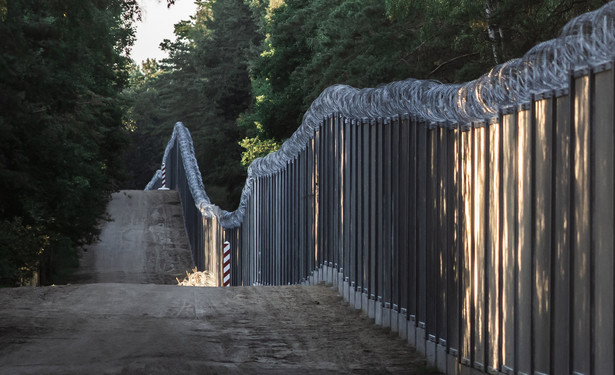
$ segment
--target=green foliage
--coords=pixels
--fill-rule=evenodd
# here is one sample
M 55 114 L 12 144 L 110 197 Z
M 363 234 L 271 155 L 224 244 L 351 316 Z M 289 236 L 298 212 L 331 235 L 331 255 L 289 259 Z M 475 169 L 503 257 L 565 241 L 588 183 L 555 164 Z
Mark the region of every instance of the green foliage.
M 245 138 L 239 142 L 240 146 L 246 150 L 242 154 L 241 164 L 246 168 L 256 159 L 268 155 L 269 153 L 277 151 L 280 147 L 280 143 L 272 139 L 263 139 L 257 136 L 252 138 Z
M 131 147 L 125 158 L 132 179 L 130 187 L 143 188 L 159 165 L 161 156 L 175 121 L 182 121 L 190 130 L 194 141 L 195 151 L 207 191 L 213 202 L 226 209 L 233 210 L 237 207 L 245 178 L 245 171 L 240 162 L 241 149 L 238 143 L 245 135 L 245 131 L 236 125 L 236 120 L 250 105 L 252 98 L 248 63 L 253 59 L 262 40 L 254 16 L 259 13 L 261 5 L 256 2 L 248 4 L 241 0 L 199 1 L 196 14 L 191 20 L 178 23 L 175 28 L 176 41 L 165 40 L 160 46 L 168 52 L 170 57 L 160 62 L 157 67 L 148 61 L 136 74 L 131 90 L 126 92 L 127 100 L 131 103 L 125 123 L 131 130 Z
M 8 11 L 7 6 L 7 0 L 0 0 L 0 21 L 5 21 L 7 12 Z
M 539 42 L 554 38 L 565 23 L 576 15 L 598 8 L 608 0 L 593 0 L 581 2 L 573 0 L 462 0 L 286 0 L 284 4 L 261 16 L 267 38 L 259 58 L 251 64 L 254 101 L 246 118 L 252 119 L 252 128 L 257 123 L 262 125 L 262 139 L 271 138 L 280 141 L 290 136 L 300 123 L 304 112 L 325 87 L 342 82 L 357 87 L 373 87 L 379 84 L 408 78 L 435 79 L 444 82 L 462 82 L 475 79 L 496 64 L 522 55 Z M 256 144 L 246 142 L 245 146 L 252 147 Z
M 596 9 L 607 3 L 609 0 L 588 0 L 584 1 L 566 0 L 544 0 L 540 1 L 525 0 L 497 2 L 490 22 L 495 27 L 502 30 L 502 35 L 498 31 L 495 43 L 499 43 L 502 53 L 501 62 L 517 57 L 538 43 L 556 37 L 565 23 L 576 16 Z
M 137 15 L 134 1 L 70 0 L 56 0 L 41 2 L 33 0 L 12 0 L 7 3 L 5 16 L 0 25 L 0 114 L 0 131 L 3 135 L 0 145 L 0 220 L 0 238 L 13 241 L 14 250 L 3 261 L 3 278 L 7 278 L 7 267 L 14 270 L 16 279 L 22 267 L 32 268 L 31 254 L 39 256 L 42 282 L 51 283 L 62 267 L 59 260 L 76 257 L 77 247 L 90 241 L 97 235 L 97 221 L 104 216 L 108 196 L 120 179 L 121 163 L 118 156 L 125 143 L 121 125 L 122 111 L 118 94 L 127 81 L 126 60 L 121 54 L 132 41 L 131 19 Z M 45 237 L 47 241 L 42 246 L 36 239 Z
M 38 270 L 41 255 L 49 245 L 49 236 L 45 234 L 45 228 L 41 225 L 36 226 L 24 225 L 22 218 L 16 217 L 11 220 L 4 220 L 0 221 L 0 285 L 14 285 L 15 283 L 32 277 L 34 272 Z
M 385 5 L 386 13 L 391 19 L 396 20 L 402 20 L 408 18 L 412 14 L 413 6 L 415 2 L 406 0 L 385 0 Z
M 394 80 L 415 76 L 426 70 L 423 64 L 415 64 L 413 50 L 419 45 L 418 30 L 411 22 L 395 22 L 387 15 L 385 4 L 379 0 L 313 0 L 309 1 L 287 0 L 284 5 L 275 9 L 270 18 L 266 31 L 269 36 L 259 59 L 254 63 L 253 76 L 253 91 L 257 99 L 252 108 L 258 122 L 262 124 L 266 136 L 279 140 L 289 137 L 300 123 L 304 113 L 312 102 L 326 87 L 338 83 L 343 83 L 359 87 L 373 86 Z

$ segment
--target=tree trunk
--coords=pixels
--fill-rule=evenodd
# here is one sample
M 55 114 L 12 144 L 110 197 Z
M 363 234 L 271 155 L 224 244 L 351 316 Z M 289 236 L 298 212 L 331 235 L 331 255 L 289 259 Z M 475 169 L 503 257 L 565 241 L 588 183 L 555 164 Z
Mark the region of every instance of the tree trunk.
M 496 64 L 500 63 L 503 51 L 503 47 L 502 43 L 503 39 L 503 32 L 502 28 L 498 26 L 493 23 L 493 15 L 495 10 L 497 6 L 497 0 L 485 0 L 485 13 L 487 24 L 487 29 L 488 35 L 491 45 L 494 62 Z

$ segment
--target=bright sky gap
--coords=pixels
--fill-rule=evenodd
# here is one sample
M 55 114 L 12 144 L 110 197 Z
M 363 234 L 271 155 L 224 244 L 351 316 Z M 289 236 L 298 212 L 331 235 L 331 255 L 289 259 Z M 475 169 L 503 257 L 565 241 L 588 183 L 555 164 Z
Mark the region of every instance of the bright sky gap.
M 142 22 L 136 22 L 136 40 L 131 53 L 132 59 L 139 64 L 148 58 L 154 58 L 158 60 L 167 57 L 166 53 L 159 49 L 159 44 L 165 39 L 175 40 L 175 37 L 173 33 L 175 24 L 182 20 L 187 20 L 196 12 L 196 4 L 191 0 L 176 0 L 175 4 L 168 8 L 166 0 L 139 0 L 139 5 L 143 11 Z

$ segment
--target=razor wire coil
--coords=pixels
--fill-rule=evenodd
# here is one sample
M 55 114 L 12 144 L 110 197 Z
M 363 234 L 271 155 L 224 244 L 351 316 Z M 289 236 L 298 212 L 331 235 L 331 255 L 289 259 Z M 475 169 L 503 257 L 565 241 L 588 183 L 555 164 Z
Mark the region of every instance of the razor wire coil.
M 211 203 L 205 191 L 189 131 L 180 122 L 175 125 L 173 134 L 165 150 L 163 163 L 167 161 L 171 149 L 177 139 L 191 192 L 197 207 L 207 215 L 217 215 L 223 228 L 234 228 L 241 225 L 256 179 L 273 174 L 281 170 L 304 150 L 327 116 L 335 114 L 354 122 L 364 119 L 371 120 L 406 115 L 427 123 L 450 127 L 466 126 L 474 122 L 483 122 L 498 116 L 503 108 L 530 102 L 532 95 L 547 91 L 564 90 L 568 88 L 571 71 L 583 67 L 612 61 L 615 55 L 615 1 L 596 10 L 576 17 L 565 25 L 557 38 L 538 44 L 519 59 L 514 59 L 499 65 L 475 80 L 461 84 L 445 84 L 432 80 L 409 79 L 390 83 L 373 88 L 358 89 L 347 85 L 334 85 L 324 90 L 304 115 L 301 125 L 277 151 L 255 161 L 250 165 L 238 208 L 232 212 L 222 210 Z M 156 181 L 161 178 L 158 170 L 145 189 L 152 189 Z

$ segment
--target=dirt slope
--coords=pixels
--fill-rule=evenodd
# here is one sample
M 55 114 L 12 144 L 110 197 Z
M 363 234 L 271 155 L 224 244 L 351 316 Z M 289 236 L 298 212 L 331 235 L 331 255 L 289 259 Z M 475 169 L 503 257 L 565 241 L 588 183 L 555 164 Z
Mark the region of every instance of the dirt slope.
M 193 263 L 184 227 L 179 197 L 177 191 L 122 191 L 114 194 L 107 210 L 112 219 L 103 226 L 99 242 L 93 245 L 84 252 L 81 261 L 81 268 L 75 278 L 77 283 L 97 282 L 176 284 L 176 277 L 182 278 L 187 270 L 192 268 Z

